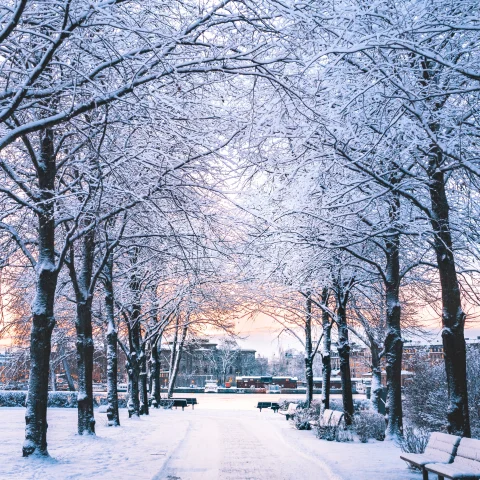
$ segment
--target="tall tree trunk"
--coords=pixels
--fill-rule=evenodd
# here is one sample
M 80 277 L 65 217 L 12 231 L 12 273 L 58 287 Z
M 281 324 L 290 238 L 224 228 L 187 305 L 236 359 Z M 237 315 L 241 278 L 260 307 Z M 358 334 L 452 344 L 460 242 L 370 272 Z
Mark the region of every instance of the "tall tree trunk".
M 460 290 L 456 271 L 451 230 L 449 219 L 449 206 L 445 188 L 445 176 L 442 169 L 443 165 L 442 152 L 434 144 L 431 149 L 429 163 L 429 187 L 432 213 L 431 222 L 434 234 L 434 248 L 436 255 L 441 286 L 442 302 L 442 334 L 444 357 L 448 390 L 448 407 L 447 411 L 448 431 L 451 434 L 467 437 L 471 435 L 468 403 L 466 361 L 466 348 L 464 335 L 465 315 L 462 308 Z M 434 125 L 434 131 L 439 130 Z
M 182 332 L 181 339 L 177 349 L 177 353 L 175 358 L 175 362 L 169 385 L 168 394 L 168 398 L 172 398 L 175 384 L 178 373 L 185 340 L 187 335 L 188 327 L 184 325 Z
M 386 320 L 387 332 L 385 344 L 387 390 L 387 410 L 388 422 L 386 434 L 392 439 L 403 435 L 403 420 L 401 390 L 401 379 L 403 344 L 400 322 L 401 318 L 401 309 L 399 296 L 400 280 L 400 265 L 399 256 L 400 236 L 396 228 L 400 207 L 400 199 L 398 193 L 392 193 L 389 209 L 390 223 L 394 226 L 392 231 L 385 241 L 386 263 L 385 281 L 386 295 Z
M 105 305 L 107 321 L 107 412 L 108 426 L 120 426 L 118 403 L 118 387 L 117 383 L 118 371 L 118 362 L 117 351 L 118 347 L 117 336 L 117 331 L 115 322 L 114 309 L 113 271 L 113 254 L 110 254 L 104 269 L 104 277 Z
M 337 307 L 338 346 L 338 352 L 340 361 L 340 365 L 342 392 L 342 397 L 345 421 L 346 426 L 351 426 L 354 412 L 350 364 L 350 348 L 347 322 L 346 309 L 349 293 L 345 289 L 341 282 L 338 282 L 336 287 Z
M 179 318 L 177 315 L 175 329 L 170 358 L 169 367 L 169 378 L 167 394 L 167 398 L 171 398 L 173 391 L 173 382 L 174 384 L 173 378 L 174 366 L 176 361 L 177 349 L 178 336 L 179 324 Z
M 150 358 L 152 384 L 151 388 L 152 404 L 154 408 L 159 408 L 161 396 L 160 373 L 160 356 L 159 354 L 161 342 L 161 335 L 159 335 L 152 345 L 151 350 L 151 360 Z
M 331 371 L 331 330 L 332 326 L 330 322 L 330 317 L 326 311 L 322 311 L 322 321 L 323 337 L 321 353 L 322 355 L 322 401 L 324 410 L 330 408 Z M 322 303 L 326 306 L 328 306 L 329 294 L 329 288 L 324 288 L 322 292 Z
M 305 359 L 306 393 L 306 407 L 309 408 L 313 399 L 313 359 L 312 336 L 312 306 L 311 291 L 307 291 L 306 296 L 306 313 L 304 331 L 305 329 Z
M 93 229 L 83 236 L 82 246 L 81 271 L 77 273 L 75 267 L 73 250 L 70 257 L 69 269 L 76 296 L 76 331 L 77 335 L 76 342 L 77 359 L 78 389 L 77 399 L 78 405 L 78 434 L 95 434 L 95 425 L 93 399 L 93 358 L 94 350 L 92 320 L 92 299 L 91 286 L 94 260 L 95 238 Z
M 51 391 L 54 392 L 56 391 L 56 382 L 55 371 L 55 367 L 52 365 L 51 364 L 50 371 L 50 379 Z
M 375 339 L 370 339 L 370 347 L 372 362 L 372 372 L 371 395 L 371 401 L 373 409 L 378 412 L 380 407 L 382 386 L 381 379 L 381 368 L 380 349 L 374 340 Z
M 81 435 L 95 433 L 95 424 L 93 404 L 93 354 L 94 350 L 92 333 L 91 310 L 91 300 L 77 304 L 77 357 L 78 391 L 77 397 L 78 405 L 78 433 Z
M 40 133 L 40 159 L 37 171 L 40 198 L 38 220 L 38 261 L 36 267 L 36 293 L 32 308 L 32 325 L 30 339 L 30 365 L 29 382 L 25 418 L 26 423 L 25 434 L 25 441 L 23 445 L 23 456 L 28 456 L 32 454 L 48 455 L 46 438 L 47 430 L 47 408 L 48 396 L 49 364 L 51 349 L 51 336 L 55 324 L 54 311 L 55 292 L 58 278 L 58 270 L 55 263 L 55 215 L 54 198 L 56 170 L 52 130 L 48 129 Z
M 68 363 L 68 361 L 65 355 L 65 349 L 63 344 L 61 344 L 60 347 L 60 353 L 62 357 L 62 362 L 65 373 L 65 374 L 69 389 L 69 391 L 75 391 L 75 385 L 71 374 L 70 367 Z
M 128 376 L 128 400 L 127 407 L 130 419 L 132 416 L 139 417 L 140 413 L 139 388 L 139 374 L 138 363 L 136 357 L 136 352 L 132 351 L 128 359 L 126 364 L 126 368 Z
M 130 281 L 130 289 L 133 300 L 131 313 L 128 326 L 129 332 L 129 341 L 130 353 L 128 361 L 127 369 L 129 381 L 129 401 L 128 403 L 129 417 L 140 415 L 140 386 L 141 360 L 142 351 L 141 344 L 142 340 L 141 335 L 140 315 L 141 313 L 140 290 L 140 282 L 135 268 L 138 254 L 138 248 L 131 253 L 133 268 L 134 266 Z
M 144 346 L 143 346 L 139 360 L 140 373 L 139 378 L 139 387 L 140 407 L 139 411 L 140 415 L 148 415 L 149 413 L 148 399 L 147 372 L 147 359 Z

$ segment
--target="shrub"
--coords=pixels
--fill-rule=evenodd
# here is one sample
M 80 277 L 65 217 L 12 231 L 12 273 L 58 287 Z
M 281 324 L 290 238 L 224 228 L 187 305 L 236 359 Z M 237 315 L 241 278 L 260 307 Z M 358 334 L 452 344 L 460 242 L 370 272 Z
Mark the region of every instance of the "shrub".
M 426 354 L 418 354 L 411 361 L 409 368 L 415 374 L 404 388 L 405 400 L 403 406 L 405 418 L 408 423 L 416 428 L 431 431 L 446 431 L 447 419 L 446 413 L 448 406 L 447 388 L 444 363 L 440 363 L 432 365 Z M 467 368 L 470 421 L 473 438 L 480 438 L 480 352 L 478 346 L 467 346 Z
M 317 438 L 324 440 L 330 441 L 334 441 L 336 439 L 337 435 L 338 427 L 333 425 L 325 425 L 325 426 L 318 424 L 316 427 L 315 435 L 316 433 Z
M 403 452 L 408 453 L 424 453 L 430 436 L 430 432 L 423 428 L 415 428 L 411 426 L 406 426 L 403 433 L 403 437 L 398 439 L 398 444 Z
M 385 421 L 382 415 L 372 411 L 362 411 L 355 414 L 354 419 L 354 426 L 355 432 L 362 443 L 366 443 L 371 438 L 382 442 L 385 438 Z
M 301 430 L 311 430 L 310 420 L 318 420 L 318 415 L 315 408 L 311 408 L 309 409 L 298 409 L 293 418 L 293 421 L 296 429 Z

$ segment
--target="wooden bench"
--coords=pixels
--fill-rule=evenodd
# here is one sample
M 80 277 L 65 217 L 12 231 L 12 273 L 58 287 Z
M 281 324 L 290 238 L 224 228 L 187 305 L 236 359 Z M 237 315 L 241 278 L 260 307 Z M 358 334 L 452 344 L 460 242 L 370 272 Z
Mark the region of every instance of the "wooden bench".
M 480 440 L 466 438 L 462 438 L 457 449 L 452 463 L 447 464 L 443 463 L 427 463 L 424 468 L 427 472 L 431 472 L 438 475 L 438 480 L 443 480 L 446 478 L 454 480 L 460 479 L 465 480 L 475 480 L 480 479 Z
M 276 402 L 258 402 L 257 407 L 260 411 L 260 412 L 265 408 L 269 408 L 273 410 L 276 414 L 280 407 L 278 403 Z
M 182 398 L 177 400 L 185 400 L 187 403 L 187 405 L 192 405 L 192 409 L 194 409 L 194 406 L 198 404 L 198 402 L 196 398 Z
M 428 473 L 425 468 L 425 465 L 430 464 L 448 464 L 452 462 L 461 439 L 461 437 L 438 432 L 433 432 L 430 437 L 425 450 L 424 454 L 407 453 L 403 453 L 400 458 L 421 470 L 423 475 L 423 480 L 428 480 Z
M 288 421 L 289 419 L 294 417 L 295 414 L 298 407 L 298 404 L 292 403 L 290 403 L 287 410 L 279 410 L 279 413 L 286 416 L 286 420 Z
M 185 410 L 184 409 L 187 405 L 187 400 L 185 399 L 176 399 L 170 398 L 172 399 L 161 399 L 160 402 L 160 406 L 165 407 L 163 408 L 181 407 L 183 412 Z
M 313 420 L 309 422 L 312 427 L 321 426 L 321 427 L 332 426 L 338 427 L 343 420 L 344 416 L 343 412 L 336 411 L 328 409 L 325 409 L 322 415 L 319 420 Z

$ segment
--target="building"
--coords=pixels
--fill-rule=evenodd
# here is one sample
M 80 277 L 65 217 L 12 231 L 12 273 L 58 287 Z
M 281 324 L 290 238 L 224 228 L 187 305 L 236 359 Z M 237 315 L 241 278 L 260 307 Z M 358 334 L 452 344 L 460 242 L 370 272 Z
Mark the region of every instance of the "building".
M 205 386 L 205 380 L 213 377 L 221 384 L 233 383 L 236 376 L 253 375 L 262 375 L 265 368 L 265 359 L 256 356 L 256 350 L 250 349 L 241 349 L 234 341 L 226 341 L 220 344 L 212 342 L 208 339 L 194 339 L 184 346 L 180 362 L 179 369 L 175 385 L 179 387 L 196 386 L 201 387 Z M 161 366 L 161 378 L 162 386 L 166 386 L 168 382 L 171 349 L 169 345 L 161 348 L 160 356 Z

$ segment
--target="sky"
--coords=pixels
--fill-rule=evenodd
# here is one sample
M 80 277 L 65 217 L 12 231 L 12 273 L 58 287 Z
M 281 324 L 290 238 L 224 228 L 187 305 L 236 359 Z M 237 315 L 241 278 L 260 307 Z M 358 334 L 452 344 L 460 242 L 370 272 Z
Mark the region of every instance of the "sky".
M 292 336 L 284 333 L 279 337 L 281 327 L 270 317 L 259 313 L 254 320 L 250 319 L 245 319 L 237 320 L 237 330 L 241 337 L 238 343 L 243 348 L 254 349 L 261 355 L 270 358 L 275 354 L 278 354 L 279 348 L 286 350 L 292 348 L 303 352 L 303 346 Z M 431 334 L 431 340 L 440 340 L 441 330 L 439 321 L 433 319 L 438 318 L 433 311 L 424 311 L 422 314 L 426 327 Z M 480 323 L 477 318 L 475 321 L 467 321 L 465 332 L 465 338 L 474 339 L 480 335 Z M 414 340 L 428 340 L 428 337 L 419 337 Z M 349 339 L 355 341 L 354 336 Z

